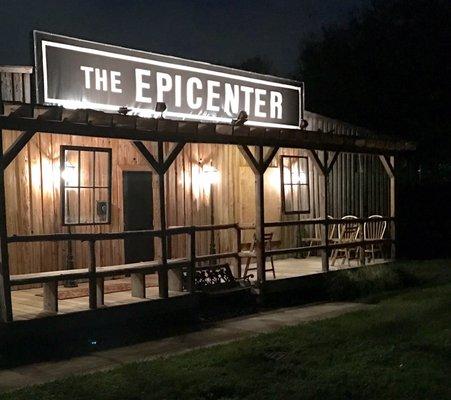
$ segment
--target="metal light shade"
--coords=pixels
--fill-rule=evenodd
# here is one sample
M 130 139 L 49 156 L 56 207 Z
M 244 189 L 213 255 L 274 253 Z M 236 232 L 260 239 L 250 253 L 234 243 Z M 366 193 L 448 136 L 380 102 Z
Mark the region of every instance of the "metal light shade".
M 155 112 L 158 112 L 163 113 L 167 108 L 166 104 L 163 102 L 157 102 L 155 108 Z
M 248 119 L 248 114 L 245 112 L 247 111 L 241 110 L 238 115 L 236 120 L 233 121 L 233 125 L 238 126 L 244 125 L 244 124 Z

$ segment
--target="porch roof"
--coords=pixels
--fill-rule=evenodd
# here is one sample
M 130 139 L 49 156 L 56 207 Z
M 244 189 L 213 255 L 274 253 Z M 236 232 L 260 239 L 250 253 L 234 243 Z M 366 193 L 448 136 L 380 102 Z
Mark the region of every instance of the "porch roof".
M 392 138 L 354 136 L 335 134 L 309 130 L 293 130 L 266 128 L 213 123 L 202 123 L 191 121 L 181 121 L 166 119 L 147 118 L 108 113 L 87 109 L 72 110 L 54 106 L 35 105 L 13 102 L 3 102 L 4 109 L 0 117 L 0 128 L 4 129 L 33 132 L 45 132 L 49 133 L 148 141 L 161 141 L 174 142 L 269 146 L 358 153 L 366 153 L 390 155 L 402 152 L 415 150 L 417 144 L 405 140 Z

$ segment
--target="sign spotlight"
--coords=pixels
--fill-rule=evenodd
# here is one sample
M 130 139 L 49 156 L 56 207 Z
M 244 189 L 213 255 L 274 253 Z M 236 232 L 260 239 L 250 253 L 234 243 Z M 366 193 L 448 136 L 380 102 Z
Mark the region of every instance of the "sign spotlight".
M 248 115 L 245 110 L 241 110 L 238 115 L 236 120 L 234 120 L 232 121 L 232 125 L 237 126 L 242 126 L 248 119 Z
M 163 113 L 167 108 L 166 104 L 163 102 L 157 102 L 155 106 L 155 112 L 161 114 L 157 117 L 159 118 L 163 118 Z

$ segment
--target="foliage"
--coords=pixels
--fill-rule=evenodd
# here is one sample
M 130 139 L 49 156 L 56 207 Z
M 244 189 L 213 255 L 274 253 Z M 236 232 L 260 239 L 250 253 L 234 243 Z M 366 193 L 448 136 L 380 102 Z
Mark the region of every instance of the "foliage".
M 373 128 L 388 134 L 400 135 L 420 142 L 418 157 L 423 166 L 423 174 L 440 178 L 444 172 L 450 180 L 448 155 L 451 148 L 451 136 L 449 132 L 451 117 L 449 110 L 451 103 L 451 92 L 448 87 L 451 58 L 451 3 L 447 0 L 374 0 L 367 9 L 353 16 L 347 25 L 328 27 L 321 38 L 301 45 L 299 78 L 306 82 L 306 99 L 307 109 Z

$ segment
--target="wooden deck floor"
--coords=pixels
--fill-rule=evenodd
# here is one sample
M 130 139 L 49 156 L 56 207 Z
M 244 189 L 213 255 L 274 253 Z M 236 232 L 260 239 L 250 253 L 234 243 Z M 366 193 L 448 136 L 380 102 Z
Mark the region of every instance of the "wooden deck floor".
M 276 279 L 281 279 L 322 273 L 322 265 L 320 257 L 310 257 L 306 258 L 290 258 L 274 260 Z M 342 265 L 341 260 L 337 260 L 335 266 L 330 266 L 330 271 L 358 267 L 358 263 L 353 260 L 350 267 L 346 264 Z M 368 265 L 385 263 L 388 260 L 381 259 L 377 259 Z M 271 272 L 267 272 L 267 280 L 272 280 L 274 278 Z M 266 268 L 268 269 L 270 265 L 269 261 L 267 261 Z M 249 271 L 255 276 L 257 271 Z M 251 268 L 256 266 L 255 264 L 251 264 Z M 243 266 L 243 272 L 244 270 L 244 264 Z
M 53 314 L 43 311 L 43 305 L 42 288 L 34 288 L 32 289 L 16 290 L 12 292 L 13 314 L 14 320 L 25 320 L 53 315 Z M 275 260 L 276 279 L 280 279 L 322 273 L 320 257 L 310 257 L 303 259 L 289 258 L 287 259 Z M 78 311 L 89 310 L 88 296 L 70 299 L 58 300 L 59 310 L 59 314 L 65 314 Z M 105 306 L 109 307 L 118 305 L 129 304 L 143 301 L 143 299 L 132 297 L 130 290 L 105 294 Z M 146 299 L 158 299 L 158 287 L 148 287 L 146 290 Z M 179 296 L 183 295 L 187 292 L 169 292 L 170 297 Z M 332 270 L 347 268 L 347 265 L 341 266 L 342 265 L 329 268 Z M 267 280 L 274 279 L 271 273 L 267 273 Z M 87 286 L 87 283 L 80 283 L 79 287 Z M 355 267 L 357 263 L 353 262 L 350 267 Z M 376 260 L 376 263 L 380 263 L 384 260 Z M 116 283 L 122 280 L 115 280 Z M 254 270 L 252 273 L 256 275 Z
M 43 311 L 43 305 L 42 288 L 32 288 L 34 289 L 17 290 L 12 292 L 13 314 L 14 320 L 25 320 L 53 315 L 55 314 Z M 58 314 L 65 314 L 78 311 L 89 310 L 88 296 L 70 299 L 58 300 L 59 309 Z M 141 302 L 144 299 L 132 297 L 130 291 L 121 291 L 123 292 L 105 293 L 105 307 Z M 146 300 L 153 299 L 158 299 L 158 287 L 150 287 L 146 289 Z M 175 292 L 169 291 L 169 297 L 185 295 L 185 292 Z M 79 287 L 87 286 L 87 283 L 81 283 Z

